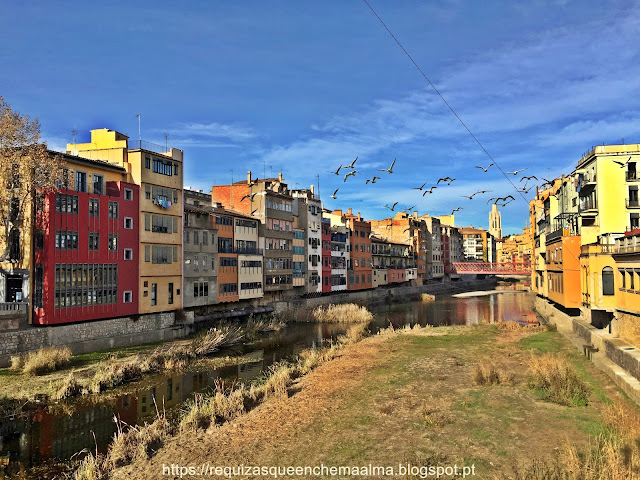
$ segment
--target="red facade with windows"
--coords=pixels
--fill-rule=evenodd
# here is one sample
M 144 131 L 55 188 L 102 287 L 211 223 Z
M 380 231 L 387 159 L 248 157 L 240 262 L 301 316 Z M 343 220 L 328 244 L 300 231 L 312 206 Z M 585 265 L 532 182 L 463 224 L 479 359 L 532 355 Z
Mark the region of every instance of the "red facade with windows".
M 321 233 L 322 249 L 322 293 L 331 292 L 332 285 L 331 284 L 331 240 L 330 219 L 325 219 L 323 218 L 321 223 L 322 229 Z
M 37 222 L 40 233 L 36 235 L 36 256 L 33 324 L 49 325 L 134 315 L 138 313 L 139 241 L 139 187 L 134 184 L 118 181 L 106 182 L 105 195 L 92 194 L 70 190 L 58 190 L 46 195 L 39 210 Z

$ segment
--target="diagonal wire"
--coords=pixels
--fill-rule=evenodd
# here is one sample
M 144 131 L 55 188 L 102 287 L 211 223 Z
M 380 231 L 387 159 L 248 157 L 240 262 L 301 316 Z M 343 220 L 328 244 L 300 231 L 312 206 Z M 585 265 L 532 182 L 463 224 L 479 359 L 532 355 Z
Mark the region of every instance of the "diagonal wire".
M 523 194 L 515 185 L 504 170 L 500 166 L 474 134 L 472 132 L 428 77 L 388 27 L 372 7 L 367 0 L 363 0 L 382 25 L 424 78 L 453 114 L 486 155 L 496 166 L 513 187 L 520 195 L 525 202 L 529 205 L 529 203 L 526 199 Z

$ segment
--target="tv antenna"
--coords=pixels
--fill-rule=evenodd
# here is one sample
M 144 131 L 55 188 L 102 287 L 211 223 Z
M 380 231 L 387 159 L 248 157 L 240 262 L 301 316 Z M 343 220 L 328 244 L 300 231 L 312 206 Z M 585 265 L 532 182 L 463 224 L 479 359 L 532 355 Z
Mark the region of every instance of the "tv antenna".
M 168 146 L 168 138 L 169 134 L 168 133 L 164 133 L 165 143 L 165 151 L 167 152 L 169 151 Z
M 137 113 L 136 116 L 138 119 L 139 135 L 139 139 L 141 142 L 141 114 L 139 113 Z
M 74 141 L 74 145 L 77 144 L 77 130 L 75 124 L 72 132 L 71 131 Z

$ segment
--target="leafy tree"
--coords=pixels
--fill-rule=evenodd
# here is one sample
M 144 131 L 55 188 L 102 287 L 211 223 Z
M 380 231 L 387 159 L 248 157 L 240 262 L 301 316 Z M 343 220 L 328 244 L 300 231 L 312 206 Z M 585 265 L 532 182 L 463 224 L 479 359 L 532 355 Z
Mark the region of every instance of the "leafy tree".
M 35 223 L 34 213 L 36 202 L 36 196 L 45 194 L 55 188 L 62 175 L 61 162 L 59 156 L 47 150 L 47 146 L 40 138 L 40 125 L 37 118 L 32 120 L 28 115 L 23 115 L 13 110 L 8 102 L 0 95 L 0 228 L 3 234 L 0 238 L 0 262 L 23 263 L 25 251 L 30 251 L 26 243 L 30 241 Z

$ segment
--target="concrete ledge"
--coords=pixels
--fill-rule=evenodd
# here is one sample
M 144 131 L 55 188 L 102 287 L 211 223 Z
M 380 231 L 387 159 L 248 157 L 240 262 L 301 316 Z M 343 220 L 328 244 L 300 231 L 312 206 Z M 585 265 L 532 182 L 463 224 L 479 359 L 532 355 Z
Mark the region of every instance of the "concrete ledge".
M 631 398 L 640 406 L 640 350 L 635 347 L 603 330 L 598 329 L 589 324 L 583 317 L 571 317 L 558 309 L 546 300 L 537 296 L 534 302 L 534 310 L 551 324 L 556 325 L 557 329 L 581 352 L 585 351 L 584 346 L 588 345 L 593 347 L 589 353 L 589 358 L 600 370 L 604 372 Z

